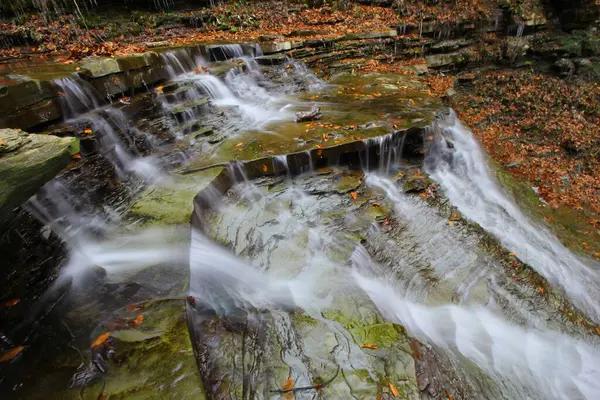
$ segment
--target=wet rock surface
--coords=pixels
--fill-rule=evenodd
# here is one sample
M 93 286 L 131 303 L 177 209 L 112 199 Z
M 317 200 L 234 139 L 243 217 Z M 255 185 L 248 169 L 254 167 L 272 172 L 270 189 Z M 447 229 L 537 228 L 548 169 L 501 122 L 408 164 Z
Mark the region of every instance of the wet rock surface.
M 67 165 L 73 155 L 79 152 L 79 144 L 76 138 L 59 138 L 54 136 L 33 134 L 28 134 L 24 132 L 10 129 L 0 129 L 0 172 L 2 179 L 0 186 L 0 215 L 4 226 L 12 210 L 20 205 L 33 195 Z

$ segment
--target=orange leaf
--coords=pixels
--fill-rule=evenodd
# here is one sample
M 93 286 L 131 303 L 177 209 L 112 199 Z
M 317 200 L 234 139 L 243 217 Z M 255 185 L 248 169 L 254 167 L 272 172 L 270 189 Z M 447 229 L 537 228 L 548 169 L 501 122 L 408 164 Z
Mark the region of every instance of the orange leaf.
M 357 193 L 355 192 L 350 192 L 350 195 L 354 201 L 355 200 L 357 199 Z
M 243 145 L 243 142 L 240 142 L 236 144 L 235 147 L 239 147 Z
M 378 347 L 377 345 L 369 344 L 364 344 L 360 347 L 364 348 L 376 350 Z
M 156 87 L 156 92 L 160 94 L 164 93 L 163 92 L 163 88 L 165 88 L 161 85 L 160 85 Z
M 293 379 L 291 376 L 287 376 L 285 384 L 281 387 L 281 390 L 290 390 L 294 388 L 294 384 Z
M 395 387 L 391 381 L 390 382 L 389 380 L 388 385 L 390 389 L 390 390 L 394 396 L 394 397 L 398 397 L 399 393 L 399 390 Z
M 85 129 L 84 129 L 83 133 L 85 134 L 89 134 L 93 133 L 92 129 L 87 128 Z
M 144 319 L 143 315 L 139 314 L 134 320 L 130 321 L 130 325 L 133 326 L 138 326 L 142 323 Z
M 285 384 L 281 387 L 281 391 L 286 391 L 286 392 L 282 394 L 282 397 L 286 399 L 292 399 L 295 397 L 293 392 L 294 386 L 293 378 L 290 376 L 287 377 Z
M 3 363 L 11 361 L 13 359 L 23 351 L 25 347 L 23 346 L 17 346 L 7 351 L 0 356 L 0 363 Z
M 545 289 L 543 287 L 539 287 L 538 289 L 539 293 L 543 296 L 545 293 Z
M 262 164 L 262 171 L 266 173 L 268 171 L 268 167 L 264 164 Z
M 516 257 L 516 254 L 511 252 L 510 254 L 509 252 L 509 256 L 512 257 Z
M 451 220 L 449 221 L 448 222 L 449 226 L 451 226 L 451 227 L 455 226 L 455 222 Z
M 108 331 L 98 336 L 94 342 L 92 343 L 91 348 L 95 348 L 103 344 L 109 337 L 111 333 L 112 332 Z
M 15 305 L 20 302 L 20 300 L 19 298 L 15 298 L 15 299 L 8 300 L 2 303 L 0 303 L 0 307 L 10 307 Z
M 72 159 L 78 160 L 82 158 L 80 153 L 76 153 L 78 154 L 74 154 L 72 157 Z

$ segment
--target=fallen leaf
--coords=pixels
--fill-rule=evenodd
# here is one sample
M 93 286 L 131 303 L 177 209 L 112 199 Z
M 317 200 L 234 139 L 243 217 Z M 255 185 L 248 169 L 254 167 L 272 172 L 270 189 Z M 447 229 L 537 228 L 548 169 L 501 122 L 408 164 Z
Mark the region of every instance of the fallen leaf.
M 72 159 L 77 160 L 81 159 L 82 157 L 80 153 L 76 153 L 78 154 L 74 154 L 72 157 Z
M 95 348 L 103 344 L 109 337 L 111 333 L 112 332 L 108 331 L 98 336 L 94 342 L 92 343 L 91 348 Z
M 262 164 L 262 170 L 265 174 L 268 170 L 268 166 L 267 168 L 266 164 Z
M 399 393 L 399 391 L 391 381 L 390 382 L 389 380 L 388 385 L 394 397 L 398 397 Z
M 156 92 L 160 94 L 164 94 L 163 93 L 164 86 L 160 85 L 156 87 Z
M 543 287 L 539 287 L 538 289 L 539 293 L 543 296 L 545 293 L 545 289 Z
M 510 254 L 509 252 L 509 256 L 512 257 L 516 257 L 516 254 L 511 252 Z
M 354 201 L 355 200 L 357 199 L 357 193 L 355 192 L 350 192 L 350 195 Z
M 10 307 L 15 305 L 20 302 L 20 300 L 19 298 L 15 298 L 15 299 L 8 300 L 2 303 L 0 303 L 0 307 Z
M 191 296 L 188 296 L 187 299 L 189 303 L 193 305 L 194 303 L 195 305 L 195 297 Z
M 133 326 L 137 327 L 138 326 L 142 323 L 144 319 L 143 315 L 139 314 L 134 320 L 130 321 L 130 325 Z
M 290 376 L 288 376 L 284 385 L 281 387 L 281 391 L 288 391 L 284 393 L 283 392 L 282 397 L 286 399 L 291 399 L 295 397 L 293 392 L 294 386 L 293 378 Z
M 377 345 L 369 344 L 362 344 L 361 348 L 374 349 L 372 350 L 378 349 L 378 346 Z
M 17 356 L 23 351 L 25 347 L 23 346 L 17 346 L 7 351 L 0 356 L 0 363 L 3 363 L 8 362 L 15 358 Z
M 240 142 L 236 144 L 235 147 L 239 147 L 243 145 L 243 142 Z
M 82 68 L 79 66 L 78 66 L 76 67 L 76 71 L 78 71 Z
M 128 312 L 134 312 L 143 309 L 143 305 L 138 304 L 134 304 L 132 305 L 128 305 L 125 307 Z
M 455 221 L 451 220 L 449 221 L 448 222 L 449 226 L 453 227 L 454 225 L 455 227 Z
M 597 335 L 600 335 L 600 329 L 599 327 L 595 327 L 594 329 Z
M 83 133 L 85 134 L 89 134 L 93 133 L 92 129 L 88 128 L 84 129 Z

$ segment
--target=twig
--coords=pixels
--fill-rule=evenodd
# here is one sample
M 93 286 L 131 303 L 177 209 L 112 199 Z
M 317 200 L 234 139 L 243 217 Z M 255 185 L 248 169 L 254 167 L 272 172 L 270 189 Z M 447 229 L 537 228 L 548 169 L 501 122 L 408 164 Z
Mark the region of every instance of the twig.
M 291 392 L 295 393 L 296 392 L 310 390 L 319 390 L 323 388 L 328 385 L 336 379 L 340 371 L 340 367 L 338 364 L 337 369 L 335 375 L 330 379 L 327 381 L 323 383 L 310 386 L 300 387 L 299 388 L 283 389 L 272 390 L 271 393 L 275 393 L 282 394 Z
M 216 163 L 218 164 L 213 164 L 206 166 L 197 168 L 187 169 L 180 172 L 180 174 L 184 175 L 198 172 L 218 167 L 225 167 L 229 164 L 227 163 Z

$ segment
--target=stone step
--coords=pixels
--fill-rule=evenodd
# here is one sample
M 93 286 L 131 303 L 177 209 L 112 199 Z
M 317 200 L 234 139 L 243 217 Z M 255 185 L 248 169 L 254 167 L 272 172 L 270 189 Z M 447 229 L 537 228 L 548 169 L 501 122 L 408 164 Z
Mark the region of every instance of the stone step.
M 207 96 L 202 99 L 190 102 L 185 102 L 167 110 L 167 113 L 179 122 L 184 122 L 185 118 L 185 115 L 193 114 L 196 115 L 204 106 L 208 105 L 209 99 Z

